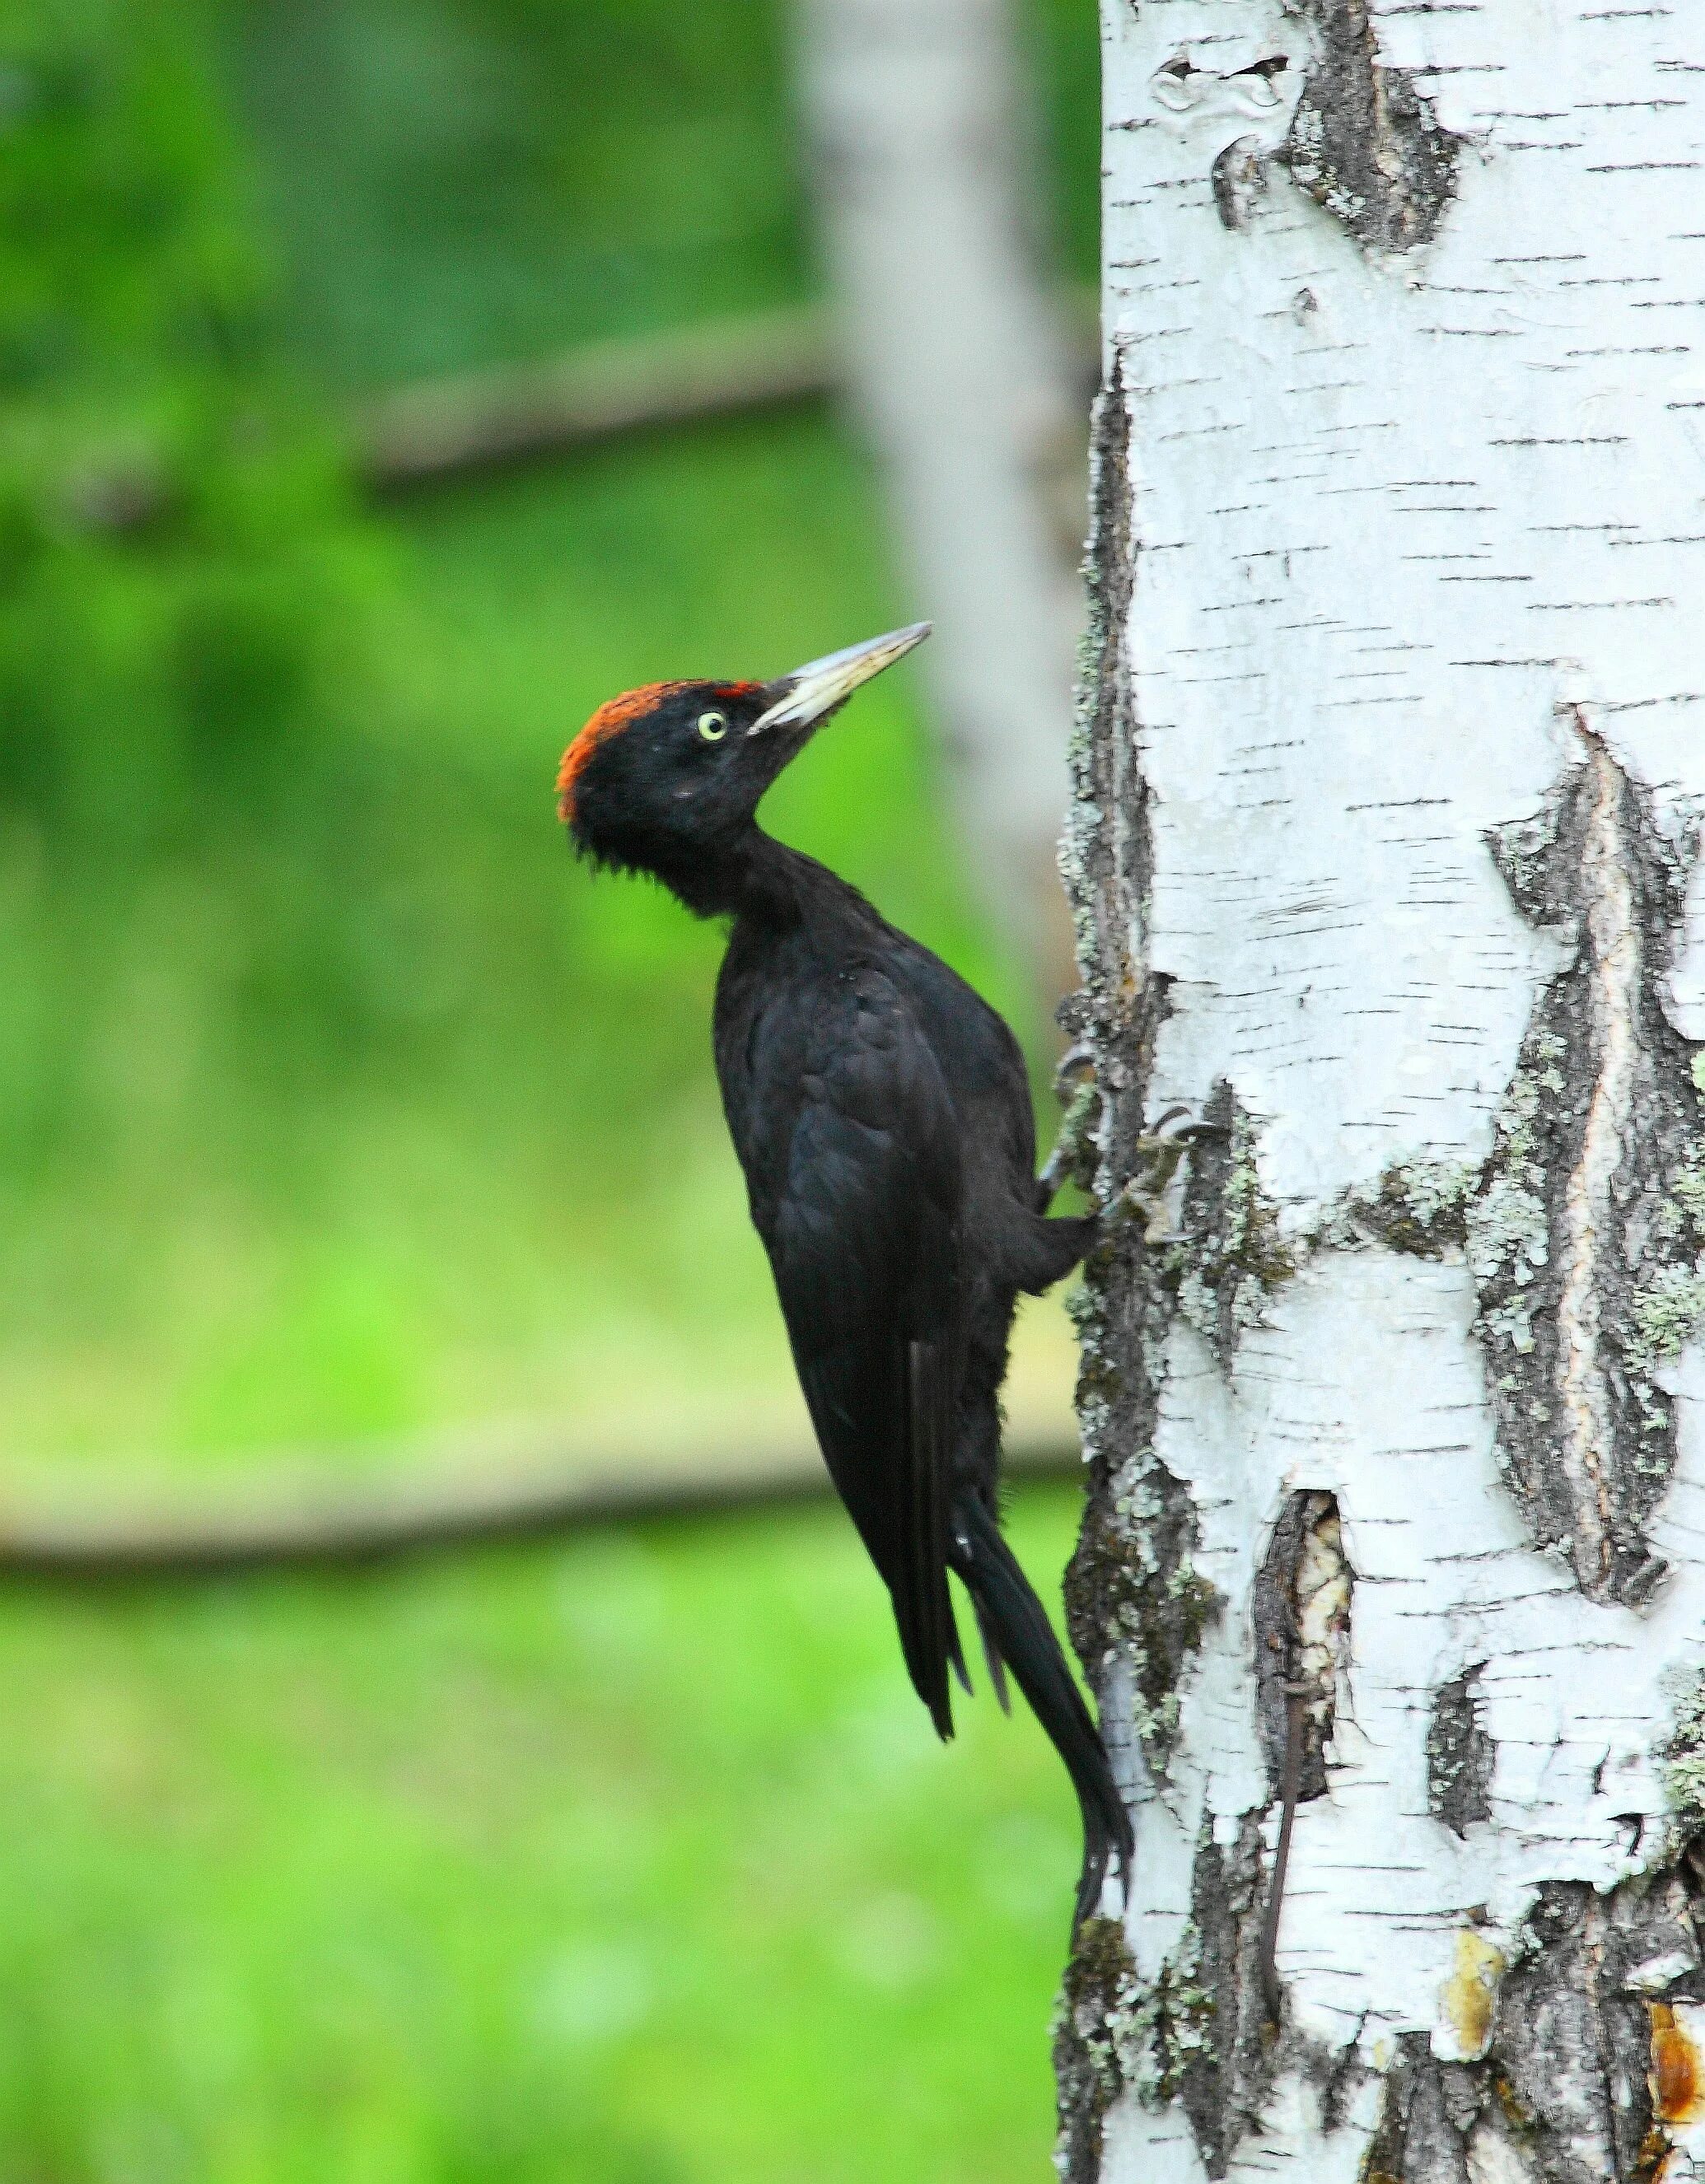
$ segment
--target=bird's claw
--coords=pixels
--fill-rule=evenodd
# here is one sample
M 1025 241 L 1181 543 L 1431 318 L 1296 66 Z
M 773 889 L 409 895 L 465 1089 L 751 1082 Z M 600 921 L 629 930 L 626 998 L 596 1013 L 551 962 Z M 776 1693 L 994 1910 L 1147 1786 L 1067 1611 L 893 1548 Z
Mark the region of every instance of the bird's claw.
M 1056 1097 L 1064 1106 L 1070 1099 L 1073 1080 L 1079 1073 L 1094 1071 L 1094 1051 L 1089 1039 L 1081 1038 L 1073 1041 L 1060 1058 L 1054 1071 L 1053 1087 Z
M 1191 1118 L 1191 1111 L 1184 1104 L 1175 1104 L 1162 1112 L 1139 1144 L 1149 1145 L 1190 1145 L 1199 1142 L 1229 1139 L 1231 1134 L 1229 1125 L 1199 1118 Z M 1179 1128 L 1172 1127 L 1185 1117 Z
M 1157 1246 L 1194 1241 L 1195 1232 L 1172 1232 L 1167 1228 L 1164 1201 L 1185 1156 L 1198 1144 L 1229 1138 L 1226 1125 L 1191 1118 L 1190 1108 L 1178 1103 L 1164 1110 L 1132 1147 L 1136 1173 L 1103 1210 L 1104 1229 L 1112 1230 L 1140 1217 L 1145 1243 Z M 1059 1136 L 1038 1178 L 1041 1201 L 1045 1209 L 1065 1181 L 1075 1174 L 1086 1184 L 1091 1179 L 1080 1169 L 1091 1113 L 1099 1105 L 1093 1078 L 1073 1091 Z M 1062 1095 L 1074 1070 L 1092 1059 L 1087 1043 L 1079 1041 L 1062 1059 L 1055 1081 Z
M 1191 1112 L 1181 1104 L 1166 1109 L 1135 1142 L 1136 1158 L 1160 1175 L 1162 1189 L 1171 1179 L 1185 1154 L 1199 1144 L 1229 1139 L 1230 1133 L 1225 1125 L 1198 1119 L 1184 1119 L 1180 1127 L 1173 1127 Z

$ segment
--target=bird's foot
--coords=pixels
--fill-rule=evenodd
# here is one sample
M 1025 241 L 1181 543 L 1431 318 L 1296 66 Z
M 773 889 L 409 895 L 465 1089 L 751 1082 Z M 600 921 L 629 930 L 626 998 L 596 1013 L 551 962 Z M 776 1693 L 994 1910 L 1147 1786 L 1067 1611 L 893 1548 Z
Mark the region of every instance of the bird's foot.
M 1163 1187 L 1159 1193 L 1147 1189 L 1140 1182 L 1128 1181 L 1101 1212 L 1101 1227 L 1103 1237 L 1136 1223 L 1140 1223 L 1144 1245 L 1158 1248 L 1189 1245 L 1206 1232 L 1192 1229 L 1176 1229 L 1170 1227 Z
M 1229 1132 L 1224 1125 L 1189 1119 L 1190 1109 L 1176 1105 L 1163 1112 L 1149 1130 L 1138 1138 L 1133 1149 L 1138 1173 L 1128 1179 L 1102 1216 L 1107 1228 L 1118 1228 L 1136 1219 L 1142 1220 L 1144 1243 L 1152 1246 L 1183 1245 L 1196 1240 L 1201 1231 L 1170 1229 L 1166 1201 L 1183 1160 L 1196 1144 L 1228 1138 Z

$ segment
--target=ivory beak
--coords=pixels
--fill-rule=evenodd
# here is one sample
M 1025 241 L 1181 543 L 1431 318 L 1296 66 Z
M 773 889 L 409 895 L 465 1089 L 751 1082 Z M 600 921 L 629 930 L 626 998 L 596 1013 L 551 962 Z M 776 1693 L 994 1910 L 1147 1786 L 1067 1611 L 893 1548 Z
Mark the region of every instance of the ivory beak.
M 845 701 L 858 688 L 911 651 L 930 633 L 932 624 L 922 621 L 855 644 L 808 663 L 773 682 L 767 690 L 772 702 L 746 733 L 753 736 L 777 727 L 811 727 Z

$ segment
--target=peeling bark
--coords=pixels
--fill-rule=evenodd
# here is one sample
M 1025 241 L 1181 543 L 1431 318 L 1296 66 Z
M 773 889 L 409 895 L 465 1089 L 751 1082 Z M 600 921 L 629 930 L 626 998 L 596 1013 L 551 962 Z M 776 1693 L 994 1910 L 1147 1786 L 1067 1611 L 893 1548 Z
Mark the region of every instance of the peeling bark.
M 1433 2180 L 1544 2179 L 1546 2184 L 1602 2184 L 1603 2181 L 1691 2175 L 1705 2075 L 1696 2040 L 1699 1997 L 1705 1986 L 1700 1953 L 1701 1892 L 1691 1859 L 1602 1897 L 1582 1886 L 1553 1885 L 1541 1892 L 1521 1937 L 1521 1956 L 1502 1975 L 1479 2052 L 1468 2064 L 1441 2062 L 1421 2034 L 1405 2035 L 1387 2077 L 1362 2172 L 1365 2184 L 1433 2184 Z
M 1252 1601 L 1259 1730 L 1273 1797 L 1277 1797 L 1294 1766 L 1298 1802 L 1324 1796 L 1328 1788 L 1326 1757 L 1335 1723 L 1340 1677 L 1348 1661 L 1352 1576 L 1344 1555 L 1337 1503 L 1330 1494 L 1304 1492 L 1289 1497 L 1254 1585 Z
M 1696 1269 L 1705 1245 L 1705 1105 L 1692 1072 L 1702 1050 L 1672 1027 L 1663 1006 L 1694 846 L 1691 825 L 1666 839 L 1650 796 L 1576 715 L 1585 761 L 1568 773 L 1539 817 L 1492 832 L 1492 852 L 1523 915 L 1572 949 L 1570 965 L 1539 993 L 1513 1082 L 1500 1108 L 1494 1150 L 1467 1210 L 1468 1247 L 1481 1301 L 1478 1323 L 1507 1475 L 1538 1542 L 1562 1549 L 1589 1596 L 1639 1601 L 1663 1576 L 1642 1527 L 1674 1468 L 1674 1408 L 1657 1375 L 1705 1306 L 1705 1282 Z
M 1705 881 L 1695 856 L 1705 764 L 1697 601 L 1705 594 L 1705 83 L 1669 13 L 1383 0 L 1106 0 L 1106 387 L 1098 415 L 1091 631 L 1065 859 L 1084 982 L 1070 1014 L 1089 1072 L 1073 1097 L 1081 1175 L 1105 1203 L 1141 1178 L 1146 1123 L 1178 1104 L 1219 1127 L 1180 1163 L 1157 1241 L 1127 1223 L 1089 1264 L 1078 1306 L 1089 1505 L 1068 1604 L 1137 1822 L 1133 1891 L 1084 1929 L 1061 2020 L 1061 2166 L 1074 2184 L 1188 2184 L 1293 2175 L 1312 2184 L 1673 2184 L 1705 2165 Z

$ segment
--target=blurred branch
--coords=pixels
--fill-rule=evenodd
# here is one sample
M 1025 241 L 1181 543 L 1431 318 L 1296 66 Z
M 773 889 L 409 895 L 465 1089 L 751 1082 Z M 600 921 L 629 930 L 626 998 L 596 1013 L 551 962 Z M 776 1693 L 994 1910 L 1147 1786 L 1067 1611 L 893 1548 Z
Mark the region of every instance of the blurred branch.
M 816 309 L 786 310 L 655 337 L 582 348 L 549 359 L 404 387 L 372 398 L 355 413 L 354 434 L 360 466 L 369 484 L 381 492 L 544 455 L 627 432 L 675 426 L 823 396 L 837 384 L 838 368 L 827 316 Z
M 552 1468 L 537 1462 L 492 1468 L 471 1446 L 461 1459 L 361 1480 L 276 1473 L 264 1485 L 151 1498 L 66 1492 L 62 1485 L 8 1483 L 0 1491 L 0 1577 L 76 1583 L 216 1577 L 256 1572 L 371 1565 L 436 1552 L 627 1524 L 722 1516 L 826 1500 L 830 1484 L 815 1451 L 787 1447 L 718 1468 L 594 1470 L 583 1463 Z M 1061 1439 L 1019 1440 L 1006 1451 L 1006 1472 L 1013 1479 L 1077 1476 L 1081 1468 L 1077 1448 Z
M 649 337 L 582 347 L 541 361 L 427 382 L 369 397 L 353 409 L 348 426 L 356 475 L 378 495 L 553 456 L 624 434 L 660 430 L 823 398 L 841 390 L 844 376 L 827 313 L 809 306 Z M 71 479 L 66 497 L 81 521 L 106 530 L 132 529 L 161 513 L 164 496 L 158 469 L 145 457 L 132 454 L 121 460 L 94 460 Z M 1099 351 L 1095 298 L 1073 292 L 1065 305 L 1087 389 L 1092 385 Z

